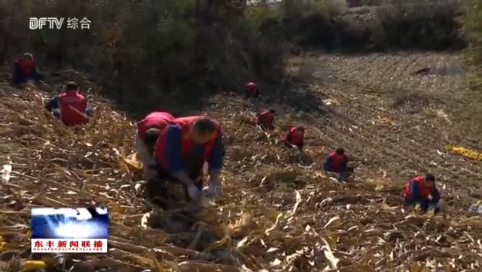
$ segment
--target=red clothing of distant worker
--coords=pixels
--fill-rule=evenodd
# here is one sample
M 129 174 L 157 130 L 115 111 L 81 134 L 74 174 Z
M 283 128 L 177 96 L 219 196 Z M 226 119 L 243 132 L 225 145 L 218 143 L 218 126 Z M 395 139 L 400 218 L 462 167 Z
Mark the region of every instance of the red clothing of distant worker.
M 11 79 L 13 84 L 19 84 L 24 82 L 33 81 L 38 82 L 44 80 L 44 76 L 38 72 L 34 60 L 33 55 L 29 53 L 25 53 L 23 57 L 16 60 L 14 64 L 12 77 Z
M 201 116 L 192 116 L 190 117 L 183 117 L 174 119 L 161 133 L 161 135 L 156 143 L 155 152 L 155 156 L 162 169 L 172 173 L 191 167 L 198 167 L 201 169 L 205 162 L 209 161 L 213 148 L 216 147 L 221 150 L 216 150 L 216 153 L 219 154 L 220 158 L 215 158 L 215 163 L 211 162 L 210 168 L 220 168 L 222 163 L 222 155 L 221 133 L 220 124 L 216 122 L 217 129 L 213 134 L 211 139 L 203 145 L 195 145 L 189 136 L 190 129 L 194 122 L 200 118 L 204 118 Z M 191 161 L 194 157 L 198 161 Z
M 35 66 L 35 62 L 33 59 L 29 59 L 24 57 L 16 60 L 16 64 L 17 64 L 23 76 L 30 76 L 32 73 Z
M 63 123 L 68 126 L 73 126 L 88 123 L 88 119 L 85 114 L 87 106 L 87 102 L 84 96 L 76 90 L 71 90 L 67 89 L 61 93 L 58 97 L 58 103 L 60 111 L 60 118 Z
M 273 125 L 274 121 L 274 114 L 268 110 L 265 110 L 257 115 L 256 122 L 257 125 L 264 126 L 268 127 Z
M 252 82 L 247 82 L 245 90 L 246 98 L 255 97 L 259 97 L 259 89 L 256 83 Z
M 328 157 L 327 162 L 329 162 L 329 166 L 330 172 L 334 172 L 337 173 L 345 171 L 347 166 L 348 161 L 348 157 L 345 154 L 341 155 L 340 155 L 335 152 L 331 152 L 329 155 L 329 159 Z
M 293 145 L 303 145 L 304 139 L 304 131 L 299 129 L 297 128 L 299 127 L 291 127 L 287 135 L 284 137 L 283 137 L 282 141 L 285 142 L 289 143 Z
M 141 121 L 137 122 L 137 130 L 139 138 L 143 140 L 147 131 L 152 128 L 157 128 L 162 131 L 167 125 L 175 119 L 170 113 L 164 112 L 152 112 L 143 119 Z
M 410 197 L 414 198 L 427 199 L 430 195 L 437 194 L 438 194 L 437 188 L 435 186 L 431 187 L 426 186 L 424 180 L 425 180 L 425 176 L 417 176 L 410 181 L 406 185 L 404 194 L 404 198 L 410 198 Z

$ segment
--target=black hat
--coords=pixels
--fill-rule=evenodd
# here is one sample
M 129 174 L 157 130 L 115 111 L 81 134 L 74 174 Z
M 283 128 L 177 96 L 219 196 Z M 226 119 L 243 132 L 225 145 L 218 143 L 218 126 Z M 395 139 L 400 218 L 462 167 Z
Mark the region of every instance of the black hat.
M 78 87 L 77 83 L 76 83 L 72 81 L 70 83 L 69 81 L 66 85 L 66 89 L 69 90 L 78 90 Z
M 198 131 L 199 133 L 206 134 L 212 133 L 216 131 L 216 126 L 215 122 L 211 119 L 207 117 L 203 117 L 195 121 L 193 126 L 194 130 Z
M 435 180 L 436 180 L 434 175 L 432 174 L 426 174 L 425 179 L 427 181 L 431 181 L 435 182 Z
M 158 128 L 151 128 L 147 130 L 145 135 L 144 138 L 144 144 L 148 145 L 152 145 L 155 144 L 161 133 L 161 130 Z

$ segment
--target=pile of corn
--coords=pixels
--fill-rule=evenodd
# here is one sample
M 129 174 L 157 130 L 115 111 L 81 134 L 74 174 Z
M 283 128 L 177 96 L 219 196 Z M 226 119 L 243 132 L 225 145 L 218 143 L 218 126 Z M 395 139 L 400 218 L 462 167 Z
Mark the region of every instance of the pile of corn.
M 447 146 L 446 149 L 450 152 L 456 154 L 461 155 L 469 159 L 480 161 L 482 161 L 482 153 L 462 147 L 456 146 Z

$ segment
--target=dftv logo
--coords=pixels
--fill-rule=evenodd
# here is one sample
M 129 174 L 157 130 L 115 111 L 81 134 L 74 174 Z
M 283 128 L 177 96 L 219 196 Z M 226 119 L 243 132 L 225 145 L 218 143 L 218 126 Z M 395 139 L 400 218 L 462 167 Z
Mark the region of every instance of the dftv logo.
M 34 17 L 30 17 L 29 24 L 30 31 L 31 30 L 48 28 L 46 29 L 61 29 L 62 26 L 64 21 L 64 18 L 49 17 L 42 17 L 38 18 Z

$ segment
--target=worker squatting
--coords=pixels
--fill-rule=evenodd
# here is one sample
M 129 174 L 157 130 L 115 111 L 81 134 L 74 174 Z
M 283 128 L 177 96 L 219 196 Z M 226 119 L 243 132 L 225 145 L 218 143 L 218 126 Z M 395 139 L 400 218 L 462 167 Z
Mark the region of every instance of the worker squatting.
M 214 197 L 219 196 L 222 191 L 219 175 L 222 168 L 225 152 L 222 136 L 222 130 L 219 122 L 208 117 L 198 116 L 193 116 L 176 118 L 167 112 L 153 112 L 137 123 L 136 148 L 145 166 L 144 173 L 148 179 L 148 183 L 146 189 L 148 197 L 152 199 L 157 199 L 159 205 L 165 205 L 161 200 L 169 198 L 167 190 L 162 189 L 162 181 L 182 184 L 185 191 L 186 200 L 199 200 L 203 196 L 202 189 L 205 185 L 202 176 L 204 162 L 208 164 L 208 173 L 207 185 L 209 189 L 208 193 Z M 411 206 L 419 205 L 424 212 L 433 207 L 437 213 L 439 209 L 438 204 L 440 197 L 435 185 L 435 177 L 430 174 L 424 176 L 417 176 L 407 183 L 404 195 L 406 205 Z M 349 159 L 343 148 L 338 148 L 330 153 L 323 165 L 324 170 L 335 174 L 339 180 L 345 180 L 354 170 L 348 165 Z M 305 129 L 301 127 L 292 127 L 282 139 L 283 144 L 291 148 L 302 149 Z M 257 114 L 256 124 L 263 128 L 274 127 L 274 110 L 268 110 Z
M 144 176 L 148 179 L 145 189 L 146 197 L 158 205 L 166 208 L 171 196 L 166 183 L 180 184 L 184 190 L 185 200 L 199 203 L 204 195 L 203 189 L 206 184 L 210 197 L 216 197 L 222 194 L 222 187 L 220 181 L 220 172 L 223 166 L 225 151 L 223 140 L 223 134 L 220 122 L 204 116 L 175 117 L 167 112 L 152 112 L 137 123 L 137 132 L 135 136 L 135 145 L 139 156 L 143 163 Z M 93 113 L 92 109 L 88 106 L 86 98 L 79 92 L 79 88 L 75 82 L 69 82 L 61 93 L 55 96 L 44 105 L 46 109 L 68 126 L 75 126 L 88 123 Z M 439 205 L 440 195 L 435 184 L 435 177 L 430 174 L 415 177 L 407 183 L 403 196 L 407 206 L 419 205 L 424 212 L 432 207 L 436 213 L 440 210 Z M 346 180 L 355 170 L 348 164 L 350 160 L 343 148 L 338 148 L 329 154 L 323 165 L 324 170 L 335 175 L 338 180 Z M 36 70 L 32 54 L 26 54 L 23 58 L 18 60 L 15 65 L 13 81 L 19 83 L 31 80 L 39 81 L 44 78 Z M 304 147 L 305 128 L 300 126 L 292 126 L 280 140 L 285 147 L 302 151 Z M 255 118 L 255 125 L 263 130 L 274 130 L 276 111 L 269 109 L 258 113 Z M 250 82 L 246 84 L 245 98 L 252 99 L 259 97 L 259 89 L 256 83 Z M 207 181 L 203 179 L 203 168 L 207 163 Z

